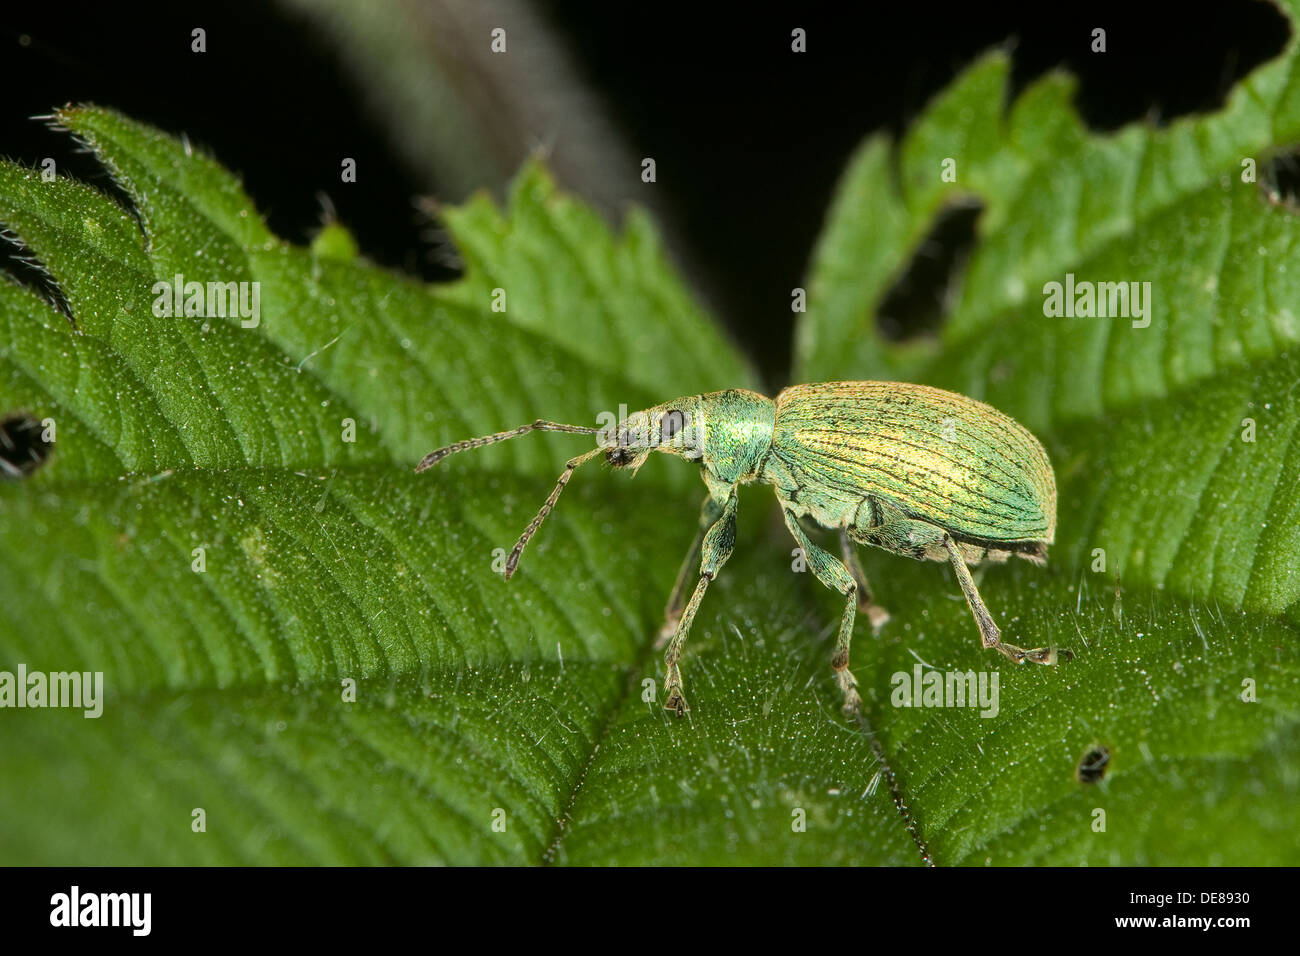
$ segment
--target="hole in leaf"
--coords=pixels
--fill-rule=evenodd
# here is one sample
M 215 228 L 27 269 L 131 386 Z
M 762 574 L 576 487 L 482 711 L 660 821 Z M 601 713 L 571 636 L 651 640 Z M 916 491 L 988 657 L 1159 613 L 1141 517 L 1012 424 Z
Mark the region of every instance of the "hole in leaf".
M 918 246 L 908 266 L 888 290 L 877 311 L 877 326 L 882 336 L 891 341 L 904 341 L 934 334 L 941 328 L 959 284 L 959 280 L 976 240 L 976 225 L 984 206 L 973 200 L 959 205 L 949 206 L 940 213 L 930 231 Z
M 7 416 L 0 423 L 0 477 L 18 479 L 30 475 L 48 459 L 53 449 L 53 443 L 44 440 L 42 422 L 29 414 L 19 413 Z
M 1077 778 L 1081 783 L 1090 784 L 1100 781 L 1104 776 L 1109 764 L 1111 755 L 1109 749 L 1103 745 L 1095 745 L 1088 750 L 1079 761 L 1076 773 Z
M 1278 155 L 1260 164 L 1257 171 L 1257 184 L 1269 202 L 1295 213 L 1300 213 L 1300 151 L 1293 150 Z
M 69 322 L 75 327 L 75 322 L 70 305 L 63 291 L 45 265 L 17 234 L 6 228 L 0 227 L 0 278 L 6 278 L 35 293 L 68 318 Z

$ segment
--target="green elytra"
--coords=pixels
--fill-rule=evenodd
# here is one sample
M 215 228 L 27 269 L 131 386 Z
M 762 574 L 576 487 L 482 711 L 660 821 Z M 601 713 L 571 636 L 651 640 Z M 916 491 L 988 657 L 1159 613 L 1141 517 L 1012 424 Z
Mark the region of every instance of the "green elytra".
M 793 386 L 771 399 L 750 390 L 732 389 L 685 397 L 629 415 L 614 432 L 541 420 L 515 429 L 456 443 L 428 454 L 415 470 L 423 471 L 449 455 L 539 430 L 603 435 L 598 447 L 570 460 L 555 487 L 506 560 L 505 577 L 513 575 L 523 549 L 554 506 L 575 469 L 602 453 L 613 467 L 637 470 L 653 450 L 699 463 L 707 490 L 696 537 L 676 579 L 659 639 L 666 642 L 665 707 L 681 716 L 688 710 L 679 665 L 683 646 L 703 596 L 734 549 L 738 485 L 761 480 L 773 486 L 787 526 L 817 579 L 846 598 L 832 664 L 848 712 L 856 712 L 862 704 L 847 664 L 856 611 L 863 610 L 877 631 L 890 616 L 875 603 L 853 546 L 861 543 L 920 560 L 950 560 L 979 629 L 982 643 L 1016 662 L 1056 663 L 1053 648 L 1022 649 L 1004 642 L 966 567 L 986 561 L 1003 562 L 1013 554 L 1042 565 L 1054 538 L 1056 493 L 1051 463 L 1039 442 L 1014 419 L 977 400 L 928 386 L 885 382 L 841 382 Z M 839 533 L 843 562 L 809 539 L 801 518 Z M 688 600 L 684 599 L 693 564 L 699 559 L 699 577 Z

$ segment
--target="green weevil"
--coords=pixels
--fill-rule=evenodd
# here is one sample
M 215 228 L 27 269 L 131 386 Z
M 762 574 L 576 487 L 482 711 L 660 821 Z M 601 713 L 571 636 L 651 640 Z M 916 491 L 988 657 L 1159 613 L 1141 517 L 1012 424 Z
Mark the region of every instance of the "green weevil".
M 503 574 L 513 575 L 521 553 L 554 506 L 575 469 L 601 454 L 612 467 L 636 471 L 654 450 L 698 463 L 707 491 L 695 540 L 676 579 L 659 639 L 666 642 L 665 707 L 681 716 L 688 710 L 679 666 L 683 645 L 704 594 L 734 550 L 738 485 L 759 480 L 773 485 L 786 524 L 817 579 L 846 598 L 831 663 L 848 712 L 857 712 L 861 703 L 848 663 L 855 612 L 862 609 L 877 631 L 889 617 L 875 602 L 854 548 L 860 543 L 919 560 L 950 561 L 980 632 L 982 643 L 1016 662 L 1056 663 L 1057 652 L 1050 647 L 1027 650 L 1006 643 L 980 596 L 967 566 L 1015 555 L 1041 565 L 1054 538 L 1056 494 L 1053 470 L 1043 447 L 1026 428 L 991 406 L 955 393 L 923 385 L 885 382 L 841 382 L 790 386 L 773 400 L 750 390 L 732 389 L 686 397 L 629 415 L 615 428 L 600 429 L 541 420 L 507 431 L 455 443 L 430 453 L 416 467 L 421 472 L 452 454 L 540 430 L 600 435 L 597 447 L 568 461 L 555 487 L 508 557 Z M 805 518 L 839 534 L 843 563 L 812 541 L 799 521 Z M 699 577 L 688 601 L 683 602 L 692 566 L 699 559 Z

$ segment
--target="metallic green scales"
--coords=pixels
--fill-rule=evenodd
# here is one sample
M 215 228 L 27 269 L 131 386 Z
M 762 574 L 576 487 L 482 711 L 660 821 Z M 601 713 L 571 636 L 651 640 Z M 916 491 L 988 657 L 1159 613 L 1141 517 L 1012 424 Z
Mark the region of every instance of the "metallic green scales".
M 869 495 L 895 504 L 906 516 L 934 522 L 967 540 L 992 543 L 1052 542 L 1054 538 L 1056 491 L 1051 465 L 1039 441 L 1013 419 L 990 406 L 961 395 L 922 385 L 876 382 L 843 382 L 790 387 L 777 396 L 773 448 L 800 482 L 855 502 Z
M 688 396 L 628 415 L 617 426 L 600 429 L 541 420 L 507 431 L 455 443 L 430 453 L 416 469 L 422 472 L 449 455 L 542 430 L 600 436 L 597 447 L 569 460 L 556 485 L 505 561 L 503 575 L 509 580 L 527 543 L 546 519 L 576 468 L 602 455 L 610 466 L 635 473 L 653 451 L 698 463 L 707 490 L 695 539 L 677 577 L 659 637 L 666 642 L 664 706 L 682 716 L 688 711 L 679 664 L 683 646 L 705 591 L 729 559 L 735 544 L 739 485 L 759 481 L 773 485 L 786 526 L 798 546 L 794 570 L 806 569 L 846 599 L 831 663 L 848 712 L 857 712 L 862 704 L 848 663 L 855 616 L 860 609 L 878 630 L 890 616 L 875 603 L 855 549 L 861 543 L 913 558 L 950 561 L 979 629 L 983 647 L 995 649 L 1014 662 L 1056 663 L 1058 653 L 1050 647 L 1026 650 L 1006 642 L 978 592 L 967 565 L 1017 556 L 1043 564 L 1055 531 L 1056 492 L 1051 464 L 1038 441 L 1014 420 L 984 403 L 923 385 L 879 382 L 841 382 L 794 386 L 780 393 L 775 401 L 749 390 L 735 389 Z M 837 533 L 844 560 L 839 560 L 810 537 L 805 520 Z M 698 579 L 687 601 L 687 589 L 698 560 Z

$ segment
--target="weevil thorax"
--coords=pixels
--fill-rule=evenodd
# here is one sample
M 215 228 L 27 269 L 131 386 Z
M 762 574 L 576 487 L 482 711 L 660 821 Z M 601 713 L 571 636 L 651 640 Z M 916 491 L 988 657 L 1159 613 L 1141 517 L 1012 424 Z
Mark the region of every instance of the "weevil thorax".
M 726 390 L 681 398 L 630 414 L 621 422 L 616 435 L 602 437 L 602 443 L 608 446 L 607 460 L 614 467 L 638 469 L 652 451 L 659 451 L 692 461 L 698 461 L 723 483 L 732 484 L 752 478 L 770 447 L 775 419 L 775 405 L 769 398 L 747 390 Z
M 704 467 L 722 483 L 732 484 L 753 480 L 771 446 L 776 415 L 775 403 L 759 393 L 741 389 L 732 389 L 699 395 L 698 428 L 697 439 L 702 449 Z

